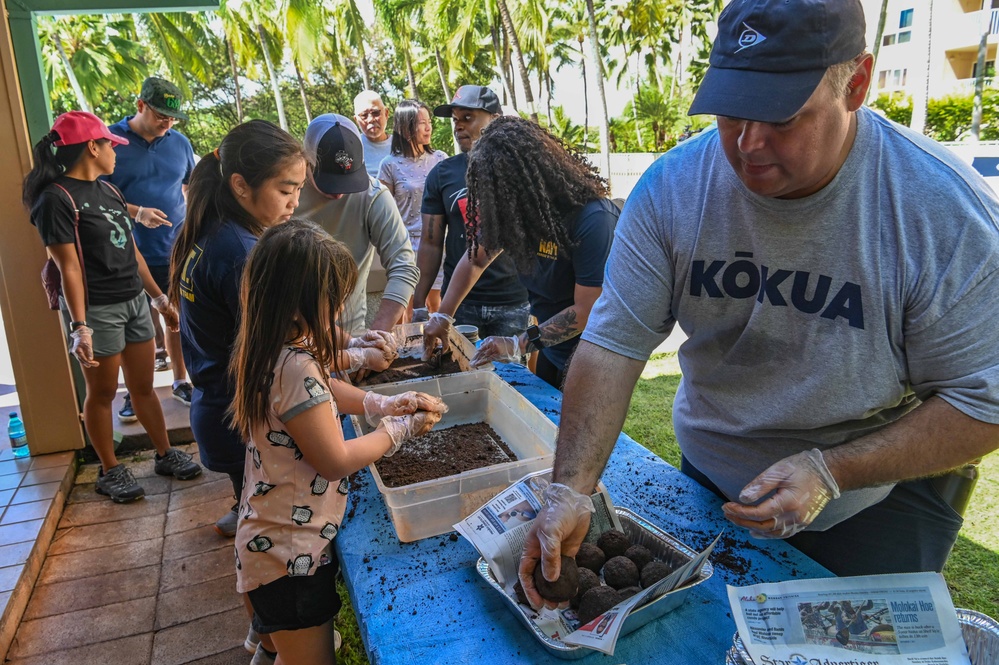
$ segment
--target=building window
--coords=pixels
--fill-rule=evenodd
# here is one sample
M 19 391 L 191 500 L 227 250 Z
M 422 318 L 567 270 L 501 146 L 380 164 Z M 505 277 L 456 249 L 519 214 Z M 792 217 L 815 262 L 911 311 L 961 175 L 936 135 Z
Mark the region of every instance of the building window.
M 897 42 L 899 43 L 903 43 L 911 41 L 911 31 L 903 31 L 898 33 Z
M 896 34 L 891 34 L 889 35 L 885 35 L 883 38 L 882 46 L 889 46 L 894 44 L 896 40 Z
M 886 87 L 888 71 L 884 70 L 879 72 L 878 81 L 878 89 L 883 89 Z
M 913 17 L 914 9 L 908 9 L 901 12 L 900 15 L 899 28 L 902 29 L 911 27 Z
M 907 69 L 895 69 L 892 74 L 892 88 L 900 88 L 905 86 L 907 81 Z
M 995 76 L 995 60 L 987 60 L 985 64 L 985 78 L 991 78 Z M 978 69 L 977 62 L 973 63 L 972 78 L 977 78 L 978 74 Z

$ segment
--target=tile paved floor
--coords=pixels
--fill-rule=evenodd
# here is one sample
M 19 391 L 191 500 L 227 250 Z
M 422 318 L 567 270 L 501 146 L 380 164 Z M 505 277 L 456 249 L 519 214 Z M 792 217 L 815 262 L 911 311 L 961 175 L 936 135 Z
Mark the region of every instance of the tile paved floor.
M 186 482 L 154 475 L 152 450 L 124 459 L 146 490 L 146 499 L 121 506 L 94 492 L 97 464 L 81 466 L 24 614 L 7 654 L 7 665 L 105 665 L 178 665 L 189 662 L 204 665 L 248 664 L 251 656 L 241 646 L 249 623 L 236 589 L 230 540 L 215 534 L 213 522 L 232 507 L 231 486 L 226 475 L 206 471 L 199 478 Z M 3 560 L 18 560 L 24 547 L 7 544 L 4 528 L 31 529 L 36 511 L 34 495 L 6 508 L 5 516 L 16 504 L 15 522 L 0 521 L 0 590 L 5 588 Z M 40 489 L 53 482 L 49 474 L 27 470 Z M 196 445 L 182 446 L 197 458 Z M 15 484 L 14 498 L 25 488 Z

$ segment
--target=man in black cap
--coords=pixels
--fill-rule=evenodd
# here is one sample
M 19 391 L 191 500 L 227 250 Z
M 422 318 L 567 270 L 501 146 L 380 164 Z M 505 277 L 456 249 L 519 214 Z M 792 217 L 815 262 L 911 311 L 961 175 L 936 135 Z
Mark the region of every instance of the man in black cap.
M 135 241 L 145 260 L 153 277 L 165 294 L 168 290 L 169 268 L 172 243 L 185 219 L 187 184 L 195 163 L 191 142 L 173 127 L 178 120 L 185 120 L 189 117 L 182 111 L 182 94 L 176 85 L 162 78 L 150 77 L 143 82 L 136 104 L 136 113 L 109 127 L 111 132 L 128 139 L 129 143 L 116 149 L 116 168 L 108 180 L 120 189 L 127 202 L 130 216 L 137 222 L 133 229 Z M 158 311 L 151 308 L 155 331 L 157 371 L 167 369 L 169 357 L 174 377 L 172 392 L 174 398 L 189 406 L 193 388 L 188 381 L 181 349 L 180 335 L 161 325 Z M 128 393 L 118 416 L 123 423 L 137 421 Z
M 466 251 L 465 218 L 467 199 L 466 175 L 469 151 L 482 132 L 502 111 L 498 97 L 489 87 L 466 85 L 457 90 L 451 102 L 435 107 L 434 116 L 452 119 L 454 136 L 460 150 L 458 154 L 441 162 L 431 170 L 427 177 L 422 205 L 423 231 L 417 260 L 421 276 L 414 295 L 414 322 L 426 321 L 431 317 L 439 317 L 450 322 L 478 326 L 480 337 L 516 335 L 527 328 L 529 314 L 528 294 L 520 281 L 512 259 L 502 255 L 487 268 L 452 317 L 440 312 L 428 313 L 426 299 L 443 260 L 444 277 L 442 294 L 446 291 L 458 261 Z
M 532 601 L 540 602 L 530 576 L 540 560 L 546 579 L 556 579 L 560 554 L 574 555 L 589 523 L 589 494 L 608 459 L 626 413 L 630 394 L 650 354 L 678 322 L 688 337 L 678 352 L 684 374 L 674 402 L 674 428 L 683 454 L 681 470 L 724 498 L 723 515 L 758 538 L 782 538 L 839 575 L 941 570 L 962 524 L 960 501 L 944 501 L 940 492 L 961 483 L 957 469 L 999 447 L 999 325 L 999 202 L 987 184 L 968 166 L 937 144 L 862 107 L 871 81 L 872 57 L 864 51 L 865 24 L 860 0 L 734 0 L 722 13 L 706 76 L 689 112 L 717 114 L 717 127 L 675 147 L 645 173 L 623 209 L 607 268 L 605 283 L 568 372 L 554 470 L 546 507 L 525 547 L 519 576 Z
M 335 238 L 348 246 L 358 267 L 358 280 L 354 291 L 348 299 L 341 317 L 341 328 L 353 336 L 361 335 L 365 328 L 367 278 L 376 252 L 386 273 L 387 280 L 379 309 L 373 320 L 372 329 L 390 331 L 399 320 L 405 310 L 417 281 L 418 273 L 408 234 L 392 195 L 377 179 L 370 177 L 367 171 L 359 131 L 351 120 L 338 114 L 324 114 L 314 119 L 307 128 L 304 142 L 306 151 L 316 160 L 308 181 L 302 191 L 296 215 L 305 217 L 319 224 Z

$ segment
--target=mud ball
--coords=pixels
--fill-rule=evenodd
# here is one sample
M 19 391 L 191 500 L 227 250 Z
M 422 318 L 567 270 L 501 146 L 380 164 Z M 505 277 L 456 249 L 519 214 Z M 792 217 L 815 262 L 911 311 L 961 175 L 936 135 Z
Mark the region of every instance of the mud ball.
M 640 572 L 648 563 L 649 563 L 654 559 L 650 551 L 645 547 L 641 545 L 633 545 L 623 554 L 633 561 Z
M 618 590 L 622 600 L 627 599 L 642 591 L 641 587 L 636 586 L 633 586 Z
M 662 579 L 668 576 L 672 571 L 666 564 L 656 561 L 652 561 L 643 568 L 641 572 L 641 584 L 642 588 L 647 588 Z
M 622 600 L 619 592 L 611 587 L 603 585 L 592 589 L 583 595 L 577 615 L 581 625 L 585 625 L 591 621 L 604 613 Z
M 639 571 L 632 560 L 624 556 L 618 556 L 608 560 L 603 569 L 604 581 L 610 586 L 616 589 L 622 589 L 631 586 L 638 586 L 640 578 Z
M 517 599 L 520 604 L 530 607 L 530 604 L 528 600 L 522 584 L 518 579 L 513 588 Z
M 588 569 L 595 573 L 599 574 L 600 570 L 606 562 L 606 557 L 602 549 L 591 543 L 583 543 L 576 555 L 575 559 L 579 567 Z
M 579 575 L 579 581 L 577 594 L 570 602 L 572 609 L 578 609 L 583 595 L 592 588 L 600 587 L 601 583 L 599 576 L 594 572 L 588 568 L 580 567 L 578 571 Z
M 603 533 L 597 541 L 597 545 L 604 553 L 608 560 L 618 556 L 623 556 L 631 544 L 623 532 L 616 530 L 610 530 Z
M 542 568 L 540 564 L 535 568 L 533 576 L 536 589 L 542 598 L 554 602 L 560 603 L 570 600 L 576 595 L 578 588 L 578 568 L 574 559 L 563 555 L 561 559 L 560 577 L 554 582 L 547 581 L 542 574 Z

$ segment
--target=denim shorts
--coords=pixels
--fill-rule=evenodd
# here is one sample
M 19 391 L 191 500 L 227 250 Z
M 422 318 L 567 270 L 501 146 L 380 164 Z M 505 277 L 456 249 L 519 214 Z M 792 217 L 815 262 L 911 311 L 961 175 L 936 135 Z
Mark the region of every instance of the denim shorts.
M 145 294 L 141 293 L 128 301 L 106 305 L 92 305 L 86 310 L 86 323 L 93 331 L 93 352 L 95 357 L 105 357 L 115 355 L 122 352 L 127 344 L 145 342 L 154 338 L 154 329 Z M 64 299 L 59 302 L 64 305 Z
M 333 556 L 330 563 L 318 567 L 314 574 L 306 576 L 284 577 L 247 592 L 254 611 L 252 626 L 255 631 L 262 634 L 322 626 L 333 619 L 341 607 L 341 601 L 336 588 L 335 578 L 339 567 L 337 558 Z

